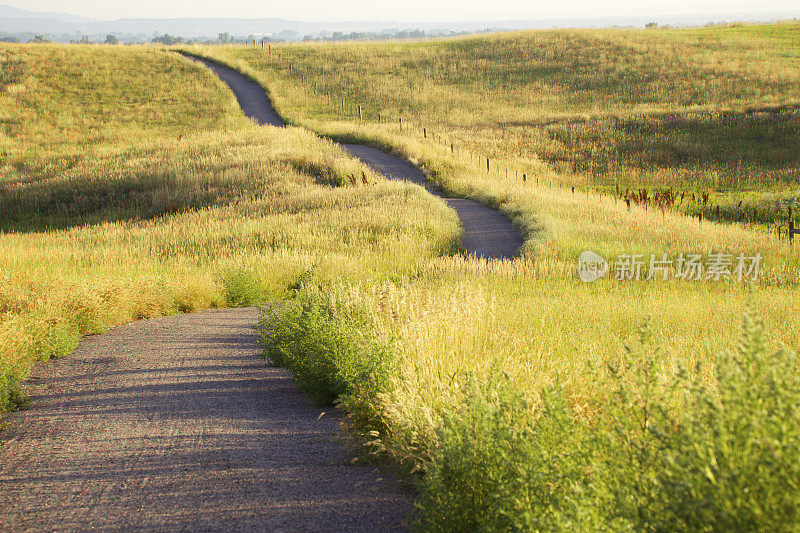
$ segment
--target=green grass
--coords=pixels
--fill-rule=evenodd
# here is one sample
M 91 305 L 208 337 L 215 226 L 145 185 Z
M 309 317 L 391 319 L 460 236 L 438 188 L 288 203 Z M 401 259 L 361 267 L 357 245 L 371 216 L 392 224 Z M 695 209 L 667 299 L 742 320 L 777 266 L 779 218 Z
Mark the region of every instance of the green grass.
M 199 131 L 218 130 L 241 126 L 246 120 L 237 114 L 236 102 L 220 90 L 221 82 L 196 76 L 196 67 L 181 61 L 166 59 L 163 52 L 145 47 L 134 47 L 121 51 L 112 47 L 80 46 L 65 47 L 12 45 L 4 44 L 0 56 L 2 66 L 3 147 L 8 146 L 4 162 L 18 163 L 24 173 L 24 163 L 37 160 L 43 155 L 52 154 L 63 158 L 93 147 L 137 145 L 157 139 L 173 138 Z
M 304 114 L 340 118 L 340 99 L 351 105 L 362 105 L 369 120 L 376 120 L 377 112 L 431 125 L 471 126 L 504 123 L 525 123 L 571 115 L 650 112 L 723 107 L 731 109 L 763 105 L 797 104 L 798 65 L 791 55 L 797 53 L 796 23 L 773 26 L 783 36 L 779 46 L 756 35 L 747 36 L 725 29 L 649 31 L 627 30 L 551 30 L 411 43 L 274 46 L 271 54 L 258 48 L 231 47 L 217 52 L 247 61 L 254 69 L 274 71 L 276 88 L 289 81 L 302 83 L 295 91 L 277 91 L 291 116 L 312 105 Z M 321 91 L 332 93 L 332 102 L 318 96 Z

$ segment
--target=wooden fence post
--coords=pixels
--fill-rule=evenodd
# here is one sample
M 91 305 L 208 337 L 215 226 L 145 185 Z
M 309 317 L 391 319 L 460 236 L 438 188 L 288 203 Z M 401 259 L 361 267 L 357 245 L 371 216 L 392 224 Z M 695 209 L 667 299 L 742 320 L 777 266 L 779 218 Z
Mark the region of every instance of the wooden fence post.
M 794 221 L 789 221 L 789 227 L 788 231 L 789 239 L 790 246 L 793 242 L 793 237 L 795 232 L 796 232 L 800 233 L 800 231 L 795 230 L 795 228 Z
M 490 160 L 488 157 L 486 160 L 486 164 L 487 172 L 490 172 Z

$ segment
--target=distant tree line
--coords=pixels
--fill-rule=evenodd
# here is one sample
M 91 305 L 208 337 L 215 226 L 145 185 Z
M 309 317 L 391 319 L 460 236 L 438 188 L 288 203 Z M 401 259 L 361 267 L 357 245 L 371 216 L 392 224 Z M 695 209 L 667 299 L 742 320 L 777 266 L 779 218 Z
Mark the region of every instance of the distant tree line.
M 427 32 L 418 30 L 405 30 L 377 32 L 353 32 L 349 33 L 335 32 L 329 35 L 306 35 L 302 40 L 307 42 L 310 41 L 322 42 L 335 41 L 368 40 L 409 39 L 419 39 L 437 37 L 445 37 L 466 35 L 474 33 L 465 31 L 459 32 Z M 487 29 L 477 33 L 493 31 Z
M 58 35 L 25 33 L 6 35 L 0 35 L 0 42 L 19 43 L 23 42 L 34 43 L 67 42 L 74 44 L 104 44 L 108 45 L 149 43 L 165 45 L 190 44 L 221 44 L 276 43 L 291 41 L 321 42 L 361 40 L 389 40 L 394 39 L 403 40 L 458 36 L 480 33 L 489 33 L 501 30 L 494 28 L 487 29 L 472 32 L 468 31 L 457 32 L 451 31 L 395 30 L 376 32 L 324 32 L 301 36 L 295 31 L 287 30 L 275 35 L 262 35 L 234 36 L 227 32 L 218 33 L 216 38 L 208 36 L 190 39 L 165 33 L 163 34 L 155 33 L 150 37 L 139 34 L 114 34 L 89 36 L 78 33 L 70 35 Z
M 169 34 L 165 34 L 158 36 L 154 37 L 151 41 L 153 43 L 169 45 L 181 44 L 185 42 L 184 38 L 182 37 L 173 36 Z

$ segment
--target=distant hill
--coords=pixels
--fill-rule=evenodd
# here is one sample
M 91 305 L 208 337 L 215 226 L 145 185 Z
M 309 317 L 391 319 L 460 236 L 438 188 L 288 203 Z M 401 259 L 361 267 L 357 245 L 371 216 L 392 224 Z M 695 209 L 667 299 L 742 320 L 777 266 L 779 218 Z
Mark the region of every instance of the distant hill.
M 0 19 L 23 19 L 46 20 L 55 20 L 65 22 L 71 22 L 78 23 L 91 21 L 87 18 L 71 14 L 44 12 L 38 12 L 30 11 L 15 7 L 6 5 L 0 5 Z
M 85 35 L 94 40 L 102 40 L 108 34 L 113 34 L 128 42 L 147 41 L 157 34 L 167 33 L 189 39 L 216 39 L 218 34 L 227 33 L 234 37 L 267 37 L 288 41 L 329 36 L 336 32 L 348 34 L 353 32 L 394 33 L 404 30 L 421 30 L 429 34 L 445 34 L 449 32 L 468 32 L 563 27 L 580 27 L 589 28 L 619 26 L 641 27 L 648 22 L 673 25 L 701 25 L 711 22 L 738 21 L 771 21 L 800 17 L 800 10 L 779 12 L 737 13 L 660 17 L 640 16 L 490 21 L 438 22 L 400 22 L 384 21 L 362 22 L 308 22 L 269 18 L 246 19 L 240 18 L 127 18 L 109 21 L 93 20 L 69 14 L 35 12 L 0 4 L 0 36 L 17 36 L 24 41 L 36 34 L 42 34 L 55 41 L 67 42 Z

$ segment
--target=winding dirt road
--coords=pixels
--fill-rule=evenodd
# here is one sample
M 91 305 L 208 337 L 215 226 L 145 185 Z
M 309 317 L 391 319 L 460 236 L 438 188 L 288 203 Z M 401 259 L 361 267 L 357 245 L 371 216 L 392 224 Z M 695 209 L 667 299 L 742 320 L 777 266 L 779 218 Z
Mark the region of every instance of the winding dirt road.
M 28 389 L 32 399 L 30 410 L 11 414 L 9 428 L 0 432 L 0 531 L 167 530 L 206 531 L 394 531 L 404 529 L 412 496 L 368 467 L 351 465 L 343 448 L 334 441 L 338 428 L 336 413 L 310 407 L 287 371 L 265 366 L 250 323 L 258 317 L 253 308 L 213 311 L 148 320 L 117 327 L 104 334 L 83 339 L 74 354 L 36 367 Z
M 355 144 L 342 144 L 341 146 L 369 166 L 391 179 L 406 180 L 422 186 L 431 193 L 443 198 L 449 207 L 455 210 L 459 217 L 463 230 L 461 244 L 467 254 L 479 257 L 513 259 L 524 242 L 519 232 L 503 214 L 479 202 L 472 200 L 446 197 L 437 190 L 420 169 L 403 159 L 372 147 Z M 286 125 L 276 112 L 263 88 L 236 71 L 227 67 L 206 59 L 187 55 L 188 58 L 206 65 L 223 81 L 228 85 L 235 95 L 244 113 L 259 124 L 281 127 Z

